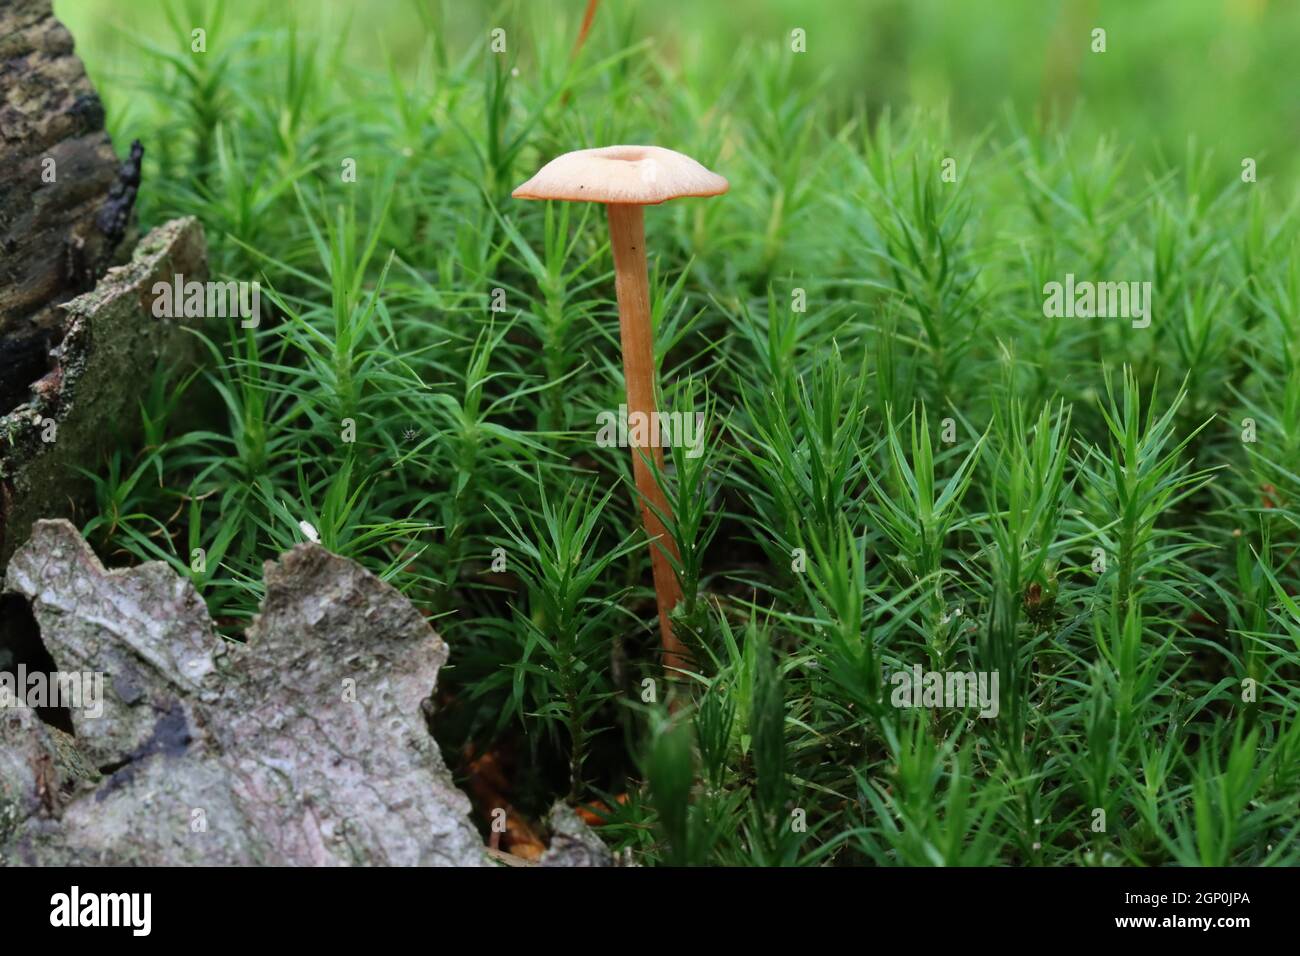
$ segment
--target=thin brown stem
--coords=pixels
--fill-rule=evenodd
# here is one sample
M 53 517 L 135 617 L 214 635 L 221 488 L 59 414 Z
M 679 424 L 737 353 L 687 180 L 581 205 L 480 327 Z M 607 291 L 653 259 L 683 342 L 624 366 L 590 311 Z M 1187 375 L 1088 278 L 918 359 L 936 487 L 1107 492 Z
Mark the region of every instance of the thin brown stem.
M 629 419 L 638 412 L 648 424 L 656 412 L 654 352 L 644 235 L 643 206 L 624 204 L 607 205 L 614 265 Z M 678 558 L 677 546 L 654 509 L 665 515 L 672 515 L 666 497 L 655 478 L 646 455 L 653 455 L 654 462 L 662 473 L 664 457 L 661 445 L 651 445 L 652 429 L 647 428 L 643 445 L 633 444 L 633 472 L 640 499 L 644 525 L 651 542 L 651 556 L 665 666 L 669 676 L 688 662 L 685 647 L 676 636 L 670 620 L 671 611 L 681 599 L 681 589 L 668 557 Z
M 576 61 L 584 45 L 593 22 L 600 0 L 589 0 L 581 24 L 579 33 L 570 55 L 570 63 Z M 561 99 L 561 106 L 567 106 L 572 91 L 566 87 Z
M 586 40 L 591 27 L 599 4 L 599 0 L 589 0 L 586 8 L 577 39 L 571 53 L 571 60 L 575 60 L 580 52 Z

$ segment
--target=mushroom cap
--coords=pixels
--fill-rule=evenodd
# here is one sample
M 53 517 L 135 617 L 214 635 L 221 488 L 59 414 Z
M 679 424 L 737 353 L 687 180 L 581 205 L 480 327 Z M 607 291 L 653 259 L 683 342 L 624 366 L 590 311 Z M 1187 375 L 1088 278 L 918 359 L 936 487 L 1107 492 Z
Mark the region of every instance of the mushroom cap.
M 726 179 L 710 171 L 691 158 L 675 151 L 655 146 L 618 145 L 566 153 L 550 161 L 534 176 L 513 191 L 512 196 L 517 199 L 588 201 L 612 204 L 652 205 L 676 198 L 713 196 L 724 193 L 730 188 Z

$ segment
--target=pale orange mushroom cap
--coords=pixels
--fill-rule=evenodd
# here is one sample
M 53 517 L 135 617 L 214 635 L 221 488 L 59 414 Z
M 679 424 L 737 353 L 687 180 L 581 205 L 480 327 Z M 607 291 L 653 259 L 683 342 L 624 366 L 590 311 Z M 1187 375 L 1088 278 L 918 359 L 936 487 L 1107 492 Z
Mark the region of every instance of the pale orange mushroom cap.
M 684 154 L 656 146 L 619 145 L 574 151 L 557 157 L 512 192 L 513 199 L 585 201 L 613 204 L 652 205 L 676 198 L 716 196 L 727 192 L 729 185 L 727 180 Z

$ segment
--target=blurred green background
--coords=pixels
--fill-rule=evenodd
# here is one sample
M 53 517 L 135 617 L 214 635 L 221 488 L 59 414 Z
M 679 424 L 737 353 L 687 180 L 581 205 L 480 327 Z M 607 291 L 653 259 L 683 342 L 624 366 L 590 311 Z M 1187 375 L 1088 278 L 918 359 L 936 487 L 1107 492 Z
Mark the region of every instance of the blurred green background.
M 741 60 L 766 48 L 789 47 L 794 28 L 806 30 L 807 53 L 794 59 L 797 81 L 824 81 L 824 117 L 833 124 L 855 106 L 949 110 L 956 133 L 975 134 L 998 122 L 1009 104 L 1021 118 L 1048 113 L 1069 119 L 1083 133 L 1114 133 L 1142 159 L 1181 151 L 1190 139 L 1226 158 L 1251 156 L 1259 160 L 1261 179 L 1295 170 L 1300 123 L 1295 47 L 1300 38 L 1300 4 L 1291 0 L 765 0 L 639 0 L 603 0 L 596 18 L 592 42 L 604 47 L 649 39 L 658 56 L 682 72 L 702 97 L 723 88 Z M 342 60 L 354 68 L 382 72 L 389 56 L 403 69 L 415 69 L 425 47 L 422 14 L 440 25 L 444 47 L 453 61 L 475 49 L 493 26 L 505 27 L 525 82 L 532 62 L 531 32 L 575 36 L 587 0 L 525 0 L 503 3 L 425 0 L 273 0 L 231 0 L 221 31 L 237 32 L 293 14 L 299 22 L 314 25 L 322 42 L 343 41 Z M 165 8 L 184 21 L 188 7 L 149 0 L 56 0 L 56 10 L 74 32 L 83 58 L 108 104 L 114 133 L 131 135 L 133 87 L 148 63 L 132 49 L 130 37 L 162 39 L 171 33 Z M 1092 29 L 1106 29 L 1107 52 L 1091 53 Z

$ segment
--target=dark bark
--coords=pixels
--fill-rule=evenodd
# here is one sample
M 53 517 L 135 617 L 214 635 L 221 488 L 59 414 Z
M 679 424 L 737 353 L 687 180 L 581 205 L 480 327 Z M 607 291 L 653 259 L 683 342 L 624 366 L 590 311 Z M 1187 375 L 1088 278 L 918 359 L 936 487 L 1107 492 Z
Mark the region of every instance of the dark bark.
M 105 215 L 104 229 L 98 221 L 118 178 L 119 164 L 104 126 L 104 109 L 74 51 L 72 35 L 52 16 L 50 0 L 1 0 L 0 5 L 0 309 L 0 351 L 25 353 L 24 339 L 56 337 L 63 318 L 51 306 L 91 287 L 111 262 L 114 249 L 123 237 L 130 208 L 119 203 Z M 2 347 L 12 337 L 20 344 Z M 0 379 L 9 379 L 0 365 Z
M 24 401 L 0 419 L 0 570 L 38 517 L 73 516 L 75 503 L 86 496 L 88 482 L 78 469 L 95 469 L 110 450 L 132 440 L 140 428 L 138 402 L 159 361 L 178 369 L 191 360 L 195 342 L 176 322 L 152 316 L 152 288 L 157 281 L 171 282 L 175 273 L 201 280 L 207 277 L 203 231 L 196 220 L 189 218 L 161 226 L 138 243 L 131 263 L 111 270 L 94 289 L 59 307 L 65 323 L 61 340 L 49 353 L 50 370 L 33 382 Z
M 95 469 L 115 443 L 129 443 L 138 433 L 138 399 L 160 358 L 180 366 L 189 344 L 172 322 L 155 319 L 150 310 L 152 282 L 180 273 L 199 282 L 207 278 L 202 228 L 191 219 L 161 227 L 141 243 L 128 267 L 105 276 L 112 263 L 126 261 L 135 247 L 132 213 L 140 184 L 143 147 L 135 142 L 126 161 L 119 163 L 104 127 L 104 109 L 73 49 L 73 37 L 52 15 L 50 0 L 0 0 L 0 571 L 38 517 L 73 516 L 89 485 L 79 469 Z

